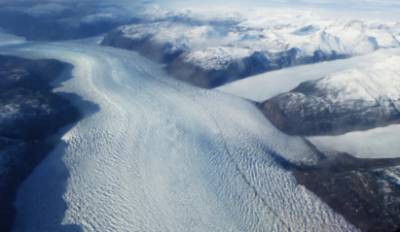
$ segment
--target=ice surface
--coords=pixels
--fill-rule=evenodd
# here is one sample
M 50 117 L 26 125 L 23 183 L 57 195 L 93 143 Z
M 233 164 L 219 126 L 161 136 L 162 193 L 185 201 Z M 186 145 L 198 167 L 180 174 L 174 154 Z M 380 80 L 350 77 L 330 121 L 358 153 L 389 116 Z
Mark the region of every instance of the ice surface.
M 339 104 L 346 104 L 353 101 L 361 100 L 375 104 L 380 101 L 390 101 L 394 104 L 398 104 L 400 91 L 399 84 L 400 79 L 399 64 L 400 49 L 390 49 L 380 51 L 367 55 L 344 60 L 333 61 L 281 70 L 259 75 L 231 83 L 218 88 L 221 91 L 246 98 L 256 101 L 262 102 L 274 96 L 291 90 L 304 81 L 325 78 L 318 82 L 318 86 L 323 92 L 329 96 L 330 100 Z M 364 131 L 353 132 L 337 136 L 322 136 L 310 137 L 309 140 L 323 152 L 344 152 L 362 158 L 387 158 L 400 157 L 400 149 L 398 145 L 400 141 L 399 125 L 391 126 Z
M 258 75 L 241 80 L 233 82 L 218 88 L 217 89 L 221 91 L 245 98 L 253 100 L 258 102 L 262 102 L 276 95 L 289 91 L 293 89 L 302 82 L 310 80 L 314 80 L 318 79 L 345 71 L 346 72 L 351 69 L 354 70 L 369 70 L 371 64 L 377 64 L 374 68 L 376 76 L 374 78 L 378 81 L 384 83 L 386 87 L 391 89 L 395 88 L 388 79 L 392 79 L 397 76 L 396 71 L 399 67 L 393 61 L 400 53 L 400 49 L 385 49 L 367 55 L 346 59 L 301 66 L 289 68 L 282 70 L 274 71 Z M 338 85 L 346 85 L 348 82 L 337 82 Z M 395 56 L 394 58 L 390 59 L 390 56 Z
M 317 136 L 307 138 L 322 151 L 327 153 L 336 152 L 344 152 L 360 158 L 396 158 L 400 157 L 400 125 L 392 125 L 385 127 L 377 128 L 366 131 L 351 132 L 340 136 Z
M 203 90 L 176 82 L 164 74 L 161 67 L 132 52 L 75 43 L 67 42 L 51 44 L 32 44 L 11 49 L 8 53 L 35 58 L 53 58 L 74 64 L 73 78 L 65 83 L 59 90 L 76 93 L 100 106 L 100 111 L 83 119 L 62 138 L 67 146 L 61 145 L 42 162 L 20 188 L 16 204 L 18 210 L 14 231 L 77 231 L 80 227 L 85 231 L 263 231 L 354 231 L 357 230 L 302 186 L 297 185 L 293 176 L 275 162 L 271 155 L 300 155 L 307 157 L 313 154 L 300 138 L 286 136 L 273 127 L 253 105 L 243 100 L 212 90 Z

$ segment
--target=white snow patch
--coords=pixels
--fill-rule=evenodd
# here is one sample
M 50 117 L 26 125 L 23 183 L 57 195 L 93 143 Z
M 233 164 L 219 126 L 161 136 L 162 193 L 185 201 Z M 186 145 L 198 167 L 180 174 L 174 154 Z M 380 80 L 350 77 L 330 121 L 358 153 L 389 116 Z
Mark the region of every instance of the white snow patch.
M 184 58 L 187 62 L 195 64 L 201 67 L 206 70 L 219 70 L 227 68 L 233 61 L 242 59 L 251 55 L 251 51 L 249 49 L 230 47 L 210 47 L 205 49 L 197 50 L 189 52 L 184 55 Z

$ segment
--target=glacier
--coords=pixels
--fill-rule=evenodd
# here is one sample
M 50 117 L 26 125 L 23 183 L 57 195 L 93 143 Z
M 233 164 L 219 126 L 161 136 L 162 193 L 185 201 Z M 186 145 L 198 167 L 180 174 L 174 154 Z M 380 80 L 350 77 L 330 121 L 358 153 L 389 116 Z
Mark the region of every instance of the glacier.
M 395 105 L 398 100 L 398 67 L 396 66 L 400 52 L 400 48 L 380 50 L 363 56 L 354 57 L 344 60 L 339 60 L 284 69 L 254 76 L 246 79 L 233 82 L 217 88 L 217 90 L 257 102 L 263 102 L 285 92 L 292 90 L 301 83 L 308 81 L 315 81 L 324 84 L 330 83 L 328 85 L 330 89 L 336 88 L 333 92 L 321 91 L 325 94 L 332 94 L 339 98 L 335 100 L 340 102 L 340 106 L 346 106 L 348 99 L 356 99 L 361 102 L 363 101 L 384 106 L 379 100 L 392 99 Z M 400 137 L 398 124 L 383 126 L 366 130 L 353 131 L 349 131 L 341 135 L 310 136 L 306 138 L 319 149 L 327 155 L 339 152 L 350 154 L 358 158 L 371 159 L 394 158 L 400 157 L 399 150 L 397 143 Z M 358 79 L 357 73 L 364 73 L 362 78 Z M 356 105 L 347 107 L 349 108 L 358 106 Z M 342 110 L 346 113 L 350 110 Z M 351 86 L 354 89 L 348 90 Z
M 382 63 L 382 61 L 386 60 L 392 56 L 400 56 L 400 48 L 394 48 L 392 49 L 383 49 L 365 55 L 353 57 L 342 60 L 337 60 L 293 67 L 252 76 L 245 79 L 232 82 L 216 88 L 217 90 L 257 102 L 262 102 L 282 93 L 287 92 L 293 89 L 302 82 L 316 80 L 320 79 L 324 77 L 352 69 L 356 69 L 365 70 L 369 68 L 370 64 Z M 394 69 L 398 67 L 393 67 Z
M 333 211 L 315 195 L 296 183 L 295 177 L 275 159 L 280 156 L 295 162 L 314 162 L 316 153 L 300 138 L 285 135 L 270 124 L 254 105 L 242 99 L 213 90 L 200 89 L 171 79 L 164 72 L 161 65 L 154 63 L 133 52 L 76 42 L 61 42 L 57 43 L 34 43 L 13 46 L 1 52 L 31 58 L 54 58 L 74 65 L 73 77 L 56 90 L 75 93 L 98 105 L 100 109 L 97 113 L 90 112 L 84 105 L 78 105 L 87 116 L 63 136 L 63 142 L 35 170 L 20 188 L 16 201 L 17 215 L 14 231 L 178 231 L 358 231 L 355 227 L 346 222 L 344 218 Z

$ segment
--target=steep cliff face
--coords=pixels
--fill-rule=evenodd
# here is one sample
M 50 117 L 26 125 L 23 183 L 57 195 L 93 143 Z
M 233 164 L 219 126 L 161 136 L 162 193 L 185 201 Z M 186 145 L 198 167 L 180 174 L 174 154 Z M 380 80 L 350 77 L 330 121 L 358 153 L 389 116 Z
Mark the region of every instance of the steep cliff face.
M 356 69 L 334 74 L 319 80 L 304 82 L 290 92 L 279 95 L 266 101 L 261 105 L 261 109 L 268 118 L 275 123 L 278 128 L 290 134 L 305 135 L 330 134 L 338 134 L 355 130 L 363 130 L 400 122 L 400 70 L 398 67 L 400 60 L 400 56 L 394 56 L 363 70 Z

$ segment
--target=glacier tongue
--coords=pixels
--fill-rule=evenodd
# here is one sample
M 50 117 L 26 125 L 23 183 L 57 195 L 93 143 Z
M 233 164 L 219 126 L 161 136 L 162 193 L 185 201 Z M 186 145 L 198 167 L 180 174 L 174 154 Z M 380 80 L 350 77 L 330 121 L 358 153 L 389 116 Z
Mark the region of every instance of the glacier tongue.
M 32 44 L 17 48 L 12 53 L 23 56 L 53 58 L 71 63 L 75 66 L 74 78 L 65 83 L 59 91 L 74 92 L 99 105 L 100 111 L 83 119 L 63 137 L 66 146 L 62 144 L 33 172 L 20 189 L 16 204 L 18 210 L 15 231 L 109 231 L 335 231 L 355 231 L 356 229 L 304 188 L 297 184 L 292 174 L 282 168 L 273 158 L 275 154 L 293 158 L 306 157 L 301 162 L 313 162 L 313 153 L 299 138 L 286 136 L 273 127 L 255 107 L 243 100 L 214 91 L 202 90 L 168 79 L 159 66 L 134 53 L 108 48 L 66 42 L 51 44 Z
M 292 90 L 301 83 L 306 81 L 315 80 L 351 69 L 356 69 L 365 70 L 370 69 L 370 64 L 384 65 L 378 69 L 387 69 L 386 74 L 388 73 L 393 76 L 390 72 L 396 69 L 396 66 L 389 67 L 394 62 L 385 63 L 389 57 L 400 55 L 400 48 L 395 48 L 393 49 L 383 49 L 366 55 L 354 57 L 342 60 L 338 60 L 294 67 L 284 69 L 261 74 L 250 77 L 227 84 L 217 88 L 220 91 L 258 102 L 263 102 L 279 94 Z M 386 81 L 384 77 L 382 81 Z

